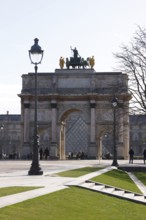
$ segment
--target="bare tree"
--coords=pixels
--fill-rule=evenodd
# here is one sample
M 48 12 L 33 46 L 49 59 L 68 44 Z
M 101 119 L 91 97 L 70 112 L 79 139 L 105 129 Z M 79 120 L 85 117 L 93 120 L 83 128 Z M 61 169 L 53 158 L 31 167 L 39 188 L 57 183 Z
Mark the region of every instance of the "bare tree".
M 146 113 L 146 29 L 139 26 L 138 25 L 138 29 L 135 33 L 129 45 L 122 45 L 121 48 L 121 52 L 118 52 L 114 54 L 114 55 L 119 62 L 120 64 L 120 71 L 129 75 L 129 91 L 131 92 L 133 99 L 132 97 L 131 104 L 131 110 L 135 111 L 138 113 Z

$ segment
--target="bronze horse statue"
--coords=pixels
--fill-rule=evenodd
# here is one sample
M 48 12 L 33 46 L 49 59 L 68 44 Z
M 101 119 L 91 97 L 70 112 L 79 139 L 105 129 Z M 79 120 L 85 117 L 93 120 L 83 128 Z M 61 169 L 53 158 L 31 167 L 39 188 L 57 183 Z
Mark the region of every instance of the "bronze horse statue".
M 73 68 L 77 67 L 80 68 L 82 67 L 83 69 L 87 66 L 89 66 L 89 58 L 86 59 L 88 60 L 84 60 L 84 58 L 81 58 L 81 55 L 80 57 L 76 48 L 72 49 L 71 47 L 72 52 L 73 50 L 74 56 L 72 57 L 69 58 L 71 59 L 66 58 L 66 66 L 68 70 L 70 67 L 71 66 Z
M 70 57 L 70 61 L 67 57 L 66 60 L 66 66 L 68 70 L 70 67 L 71 67 L 75 69 L 75 67 L 81 68 L 82 66 L 83 69 L 87 67 L 88 65 L 89 67 L 89 61 L 87 57 L 87 60 L 83 60 L 85 59 L 79 57 L 79 58 L 75 60 L 73 57 Z

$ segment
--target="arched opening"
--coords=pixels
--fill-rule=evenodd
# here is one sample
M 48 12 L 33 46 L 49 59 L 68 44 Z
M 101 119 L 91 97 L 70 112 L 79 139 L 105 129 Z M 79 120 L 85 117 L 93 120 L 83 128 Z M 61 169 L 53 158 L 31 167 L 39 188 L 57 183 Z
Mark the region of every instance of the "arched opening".
M 73 159 L 77 158 L 78 155 L 82 153 L 82 156 L 84 153 L 84 158 L 87 157 L 88 152 L 89 140 L 89 130 L 87 120 L 85 116 L 84 112 L 78 109 L 70 109 L 63 114 L 61 118 L 60 135 L 59 157 L 61 159 Z

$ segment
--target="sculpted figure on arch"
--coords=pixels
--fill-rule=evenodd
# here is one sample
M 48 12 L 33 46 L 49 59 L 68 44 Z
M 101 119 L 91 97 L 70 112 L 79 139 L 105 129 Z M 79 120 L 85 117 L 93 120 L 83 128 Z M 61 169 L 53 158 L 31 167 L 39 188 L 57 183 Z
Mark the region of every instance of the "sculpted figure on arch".
M 89 63 L 91 67 L 92 70 L 95 64 L 95 60 L 94 56 L 93 56 L 89 58 Z
M 63 69 L 65 62 L 63 57 L 61 55 L 59 62 L 60 68 Z

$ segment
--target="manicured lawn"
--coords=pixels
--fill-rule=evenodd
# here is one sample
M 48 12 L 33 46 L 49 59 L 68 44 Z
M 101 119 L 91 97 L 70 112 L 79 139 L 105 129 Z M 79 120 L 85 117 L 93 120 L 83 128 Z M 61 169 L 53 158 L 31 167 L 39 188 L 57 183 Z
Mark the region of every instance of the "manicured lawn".
M 16 186 L 18 187 L 8 187 L 0 188 L 0 197 L 9 195 L 18 193 L 27 191 L 30 190 L 37 189 L 40 187 L 20 187 Z
M 123 171 L 119 170 L 114 170 L 110 171 L 96 177 L 92 178 L 92 180 L 98 182 L 113 186 L 128 190 L 139 193 L 141 193 L 141 192 L 135 184 L 128 175 L 128 174 Z
M 11 206 L 0 209 L 0 219 L 7 220 L 119 220 L 146 220 L 146 210 L 145 205 L 139 204 L 125 200 L 120 199 L 112 197 L 91 191 L 74 187 L 63 190 L 33 199 Z
M 66 177 L 77 177 L 88 174 L 89 173 L 97 171 L 104 168 L 105 167 L 83 167 L 85 168 L 76 169 L 62 172 L 58 173 L 59 176 Z
M 146 185 L 146 173 L 144 172 L 134 172 L 133 174 L 145 185 Z

